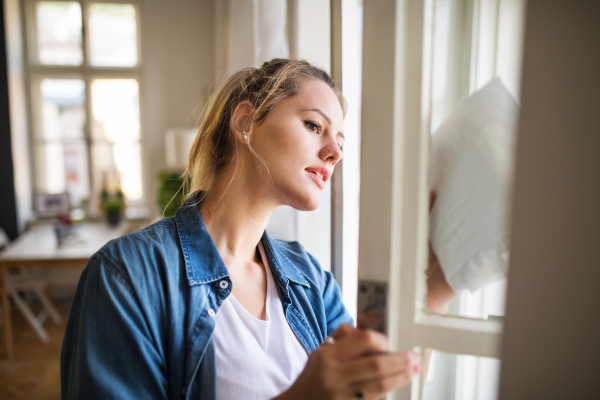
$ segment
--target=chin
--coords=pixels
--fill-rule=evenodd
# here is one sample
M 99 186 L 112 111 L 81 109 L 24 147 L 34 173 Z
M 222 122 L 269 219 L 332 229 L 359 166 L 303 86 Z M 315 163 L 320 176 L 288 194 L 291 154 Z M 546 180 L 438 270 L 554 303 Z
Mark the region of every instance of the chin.
M 307 207 L 305 211 L 313 211 L 319 208 L 321 201 L 320 197 L 315 201 L 314 201 L 307 205 Z
M 321 193 L 313 193 L 305 191 L 304 193 L 298 195 L 292 196 L 293 200 L 288 203 L 288 205 L 300 211 L 314 211 L 320 206 L 321 202 Z

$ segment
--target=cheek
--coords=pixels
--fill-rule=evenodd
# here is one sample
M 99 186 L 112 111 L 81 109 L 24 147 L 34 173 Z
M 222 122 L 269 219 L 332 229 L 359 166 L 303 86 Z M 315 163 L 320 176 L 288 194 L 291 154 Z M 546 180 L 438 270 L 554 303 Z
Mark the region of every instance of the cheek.
M 297 126 L 287 126 L 282 124 L 269 130 L 266 134 L 265 141 L 261 154 L 267 163 L 268 166 L 272 165 L 280 170 L 283 169 L 288 170 L 291 168 L 298 168 L 305 164 L 308 151 L 306 138 L 302 137 L 302 133 Z

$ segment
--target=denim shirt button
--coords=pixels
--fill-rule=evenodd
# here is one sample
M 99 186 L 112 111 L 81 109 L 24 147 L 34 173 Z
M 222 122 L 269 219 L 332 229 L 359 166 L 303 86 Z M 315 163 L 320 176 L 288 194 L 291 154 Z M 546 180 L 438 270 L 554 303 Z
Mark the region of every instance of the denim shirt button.
M 207 312 L 210 317 L 213 318 L 214 318 L 216 314 L 215 315 L 215 311 L 211 308 L 209 308 Z
M 230 284 L 226 281 L 228 280 L 221 280 L 219 284 L 221 289 L 227 289 L 229 285 Z

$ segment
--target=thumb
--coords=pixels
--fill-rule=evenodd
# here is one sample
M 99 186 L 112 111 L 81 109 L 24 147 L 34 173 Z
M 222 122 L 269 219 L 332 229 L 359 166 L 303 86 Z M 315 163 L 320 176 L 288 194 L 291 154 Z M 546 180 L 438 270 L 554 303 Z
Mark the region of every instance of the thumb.
M 358 332 L 358 329 L 354 328 L 350 324 L 344 323 L 330 336 L 334 341 L 338 341 L 344 337 L 351 335 Z

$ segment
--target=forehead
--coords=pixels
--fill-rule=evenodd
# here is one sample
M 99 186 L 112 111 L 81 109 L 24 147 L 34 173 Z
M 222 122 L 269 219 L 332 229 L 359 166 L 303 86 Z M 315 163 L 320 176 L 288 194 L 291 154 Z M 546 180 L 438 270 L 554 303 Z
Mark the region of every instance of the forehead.
M 338 98 L 334 91 L 324 82 L 318 79 L 312 79 L 301 83 L 299 92 L 297 96 L 300 101 L 305 102 L 314 102 L 325 107 L 326 105 L 331 113 L 338 112 L 343 119 L 343 111 Z
M 337 125 L 340 130 L 343 124 L 343 111 L 338 98 L 334 91 L 324 82 L 318 79 L 312 79 L 301 84 L 297 96 L 288 99 L 291 106 L 299 108 L 303 110 L 319 109 L 327 115 L 331 120 L 331 125 Z

